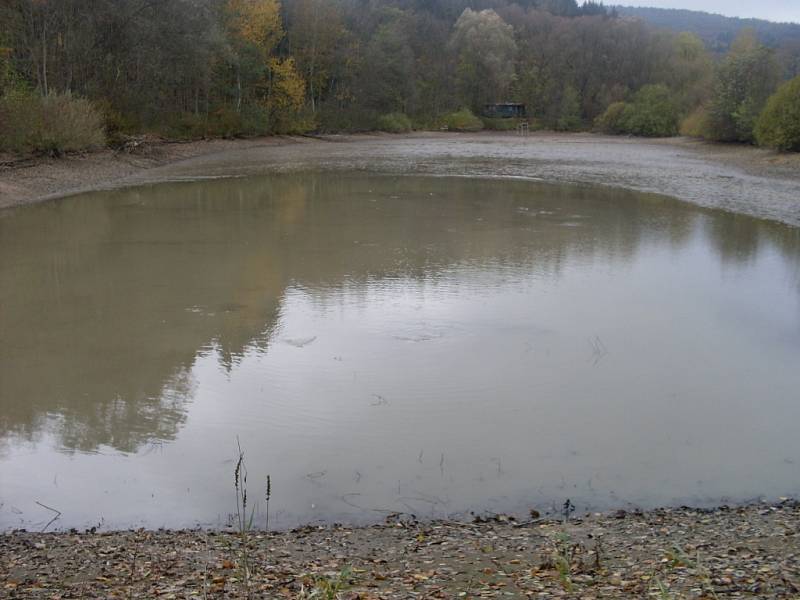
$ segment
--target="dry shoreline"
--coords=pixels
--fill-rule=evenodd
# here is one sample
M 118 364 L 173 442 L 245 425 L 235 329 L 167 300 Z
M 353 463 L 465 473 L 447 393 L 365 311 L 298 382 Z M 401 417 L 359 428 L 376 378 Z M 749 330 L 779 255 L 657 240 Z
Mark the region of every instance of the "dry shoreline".
M 180 142 L 149 141 L 136 150 L 128 152 L 105 149 L 95 152 L 67 155 L 60 158 L 39 157 L 21 158 L 0 155 L 0 209 L 36 203 L 79 193 L 112 188 L 126 185 L 126 181 L 136 175 L 153 168 L 176 163 L 189 158 L 233 150 L 266 145 L 275 146 L 285 144 L 290 138 L 275 137 L 250 140 L 204 140 L 184 143 Z
M 797 598 L 800 593 L 800 503 L 788 500 L 776 505 L 759 504 L 741 508 L 703 511 L 684 508 L 590 516 L 565 522 L 536 520 L 519 524 L 504 518 L 478 523 L 390 521 L 382 525 L 355 529 L 309 527 L 285 533 L 250 532 L 248 539 L 249 597 L 256 598 L 554 598 Z M 12 533 L 0 537 L 0 598 L 248 598 L 244 583 L 242 539 L 232 532 L 141 530 L 109 533 Z
M 523 139 L 508 133 L 487 132 L 468 134 L 422 132 L 402 135 L 368 134 L 199 141 L 187 143 L 161 142 L 144 145 L 132 153 L 105 151 L 79 156 L 21 161 L 0 157 L 0 209 L 43 201 L 83 192 L 167 181 L 262 174 L 295 170 L 365 170 L 376 173 L 492 177 L 517 177 L 556 182 L 613 186 L 668 195 L 709 208 L 719 208 L 800 227 L 800 155 L 782 154 L 751 147 L 707 143 L 685 138 L 647 140 L 590 134 L 559 134 L 539 131 Z

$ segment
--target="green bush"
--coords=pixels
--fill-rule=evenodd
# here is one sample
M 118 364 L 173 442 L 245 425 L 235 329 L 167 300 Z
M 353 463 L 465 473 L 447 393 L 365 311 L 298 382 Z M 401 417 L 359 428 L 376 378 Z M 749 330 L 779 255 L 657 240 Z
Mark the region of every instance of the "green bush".
M 237 113 L 233 108 L 223 107 L 209 114 L 205 134 L 206 136 L 228 138 L 236 137 L 244 134 L 245 127 L 242 112 Z
M 137 133 L 140 129 L 140 125 L 133 117 L 130 113 L 124 113 L 113 106 L 109 99 L 102 99 L 92 104 L 102 117 L 105 134 L 108 145 L 114 147 L 123 145 L 130 135 Z
M 285 125 L 270 119 L 267 109 L 259 105 L 244 105 L 239 112 L 229 107 L 222 107 L 208 114 L 196 114 L 188 112 L 174 114 L 163 124 L 155 126 L 157 130 L 170 139 L 191 140 L 209 138 L 231 138 L 264 135 L 272 133 L 295 133 L 294 129 L 290 131 L 277 130 Z
M 444 124 L 447 129 L 452 131 L 475 132 L 483 129 L 483 122 L 468 109 L 464 108 L 456 112 L 451 113 L 445 116 L 444 120 Z
M 256 106 L 251 107 L 251 111 L 242 111 L 245 116 L 245 135 L 260 135 L 265 134 L 288 135 L 301 135 L 318 129 L 318 118 L 309 107 L 295 110 L 285 110 L 269 111 L 264 107 Z
M 208 128 L 208 124 L 204 115 L 196 115 L 190 112 L 184 112 L 171 115 L 168 117 L 164 126 L 159 128 L 168 138 L 178 140 L 194 140 L 206 137 Z
M 264 107 L 257 105 L 246 105 L 237 113 L 233 108 L 223 107 L 209 114 L 207 126 L 206 137 L 222 137 L 227 138 L 263 135 L 270 133 L 270 121 L 268 112 Z
M 11 92 L 0 98 L 0 150 L 18 153 L 47 153 L 53 155 L 96 148 L 105 145 L 105 135 L 102 116 L 87 99 L 73 97 L 70 93 L 58 94 L 54 93 L 44 97 L 25 92 Z
M 317 130 L 322 133 L 352 132 L 353 133 L 370 131 L 374 129 L 378 116 L 377 114 L 371 111 L 362 109 L 361 107 L 339 108 L 334 105 L 323 105 L 320 109 L 317 114 L 318 123 Z
M 611 134 L 617 134 L 624 133 L 622 125 L 622 120 L 625 112 L 629 105 L 624 102 L 615 102 L 610 104 L 604 113 L 595 120 L 595 128 L 599 131 Z
M 413 129 L 411 121 L 404 113 L 394 112 L 380 116 L 377 121 L 377 130 L 393 133 L 404 133 L 409 132 Z
M 267 135 L 271 130 L 271 126 L 268 109 L 261 105 L 249 105 L 243 107 L 241 111 L 241 130 L 244 135 Z
M 755 130 L 758 118 L 764 109 L 768 99 L 774 92 L 780 80 L 780 69 L 773 50 L 761 45 L 751 32 L 741 34 L 733 44 L 731 50 L 716 70 L 716 77 L 713 94 L 709 107 L 709 137 L 717 141 L 752 143 L 756 141 Z
M 667 137 L 676 135 L 678 131 L 678 112 L 672 98 L 670 90 L 662 84 L 644 86 L 635 95 L 632 103 L 625 108 L 619 124 L 623 132 L 638 136 L 653 137 Z
M 678 133 L 678 111 L 672 99 L 670 91 L 665 85 L 646 85 L 637 92 L 631 103 L 618 102 L 612 103 L 596 121 L 595 126 L 598 130 L 615 134 L 626 134 L 649 137 L 664 137 L 673 136 Z
M 770 97 L 765 108 L 759 117 L 756 126 L 756 138 L 759 145 L 768 146 L 784 151 L 800 151 L 800 75 L 782 85 L 774 95 Z

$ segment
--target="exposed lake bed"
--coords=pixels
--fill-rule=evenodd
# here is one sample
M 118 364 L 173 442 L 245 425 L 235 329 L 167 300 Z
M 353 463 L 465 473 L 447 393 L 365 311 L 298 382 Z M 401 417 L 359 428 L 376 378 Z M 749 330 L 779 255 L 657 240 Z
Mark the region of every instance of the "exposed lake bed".
M 624 513 L 575 519 L 566 524 L 555 521 L 521 524 L 502 519 L 479 523 L 390 521 L 384 525 L 353 529 L 309 527 L 282 533 L 251 532 L 248 541 L 252 576 L 245 586 L 241 569 L 241 538 L 233 533 L 194 531 L 137 531 L 106 533 L 17 534 L 0 536 L 0 579 L 6 584 L 0 593 L 12 598 L 51 598 L 55 596 L 89 598 L 125 597 L 236 598 L 260 598 L 306 598 L 332 591 L 341 597 L 367 600 L 405 598 L 508 598 L 796 598 L 800 588 L 799 534 L 800 508 L 795 502 L 711 511 L 669 509 L 637 514 Z
M 587 134 L 535 132 L 525 138 L 505 133 L 482 132 L 477 134 L 419 132 L 405 135 L 372 134 L 307 137 L 273 137 L 238 140 L 220 139 L 187 143 L 147 142 L 131 152 L 106 151 L 55 159 L 0 160 L 0 208 L 36 202 L 94 190 L 189 179 L 265 174 L 278 171 L 365 170 L 373 173 L 455 175 L 483 177 L 517 177 L 559 183 L 592 184 L 665 194 L 706 207 L 714 207 L 800 226 L 800 159 L 797 154 L 783 154 L 739 144 L 715 144 L 684 138 L 649 139 Z
M 451 159 L 459 177 L 443 177 L 441 157 L 398 163 L 398 153 L 347 162 L 342 144 L 330 144 L 328 162 L 296 160 L 286 169 L 257 155 L 191 159 L 162 173 L 141 173 L 147 185 L 85 195 L 4 212 L 0 220 L 3 352 L 0 526 L 42 529 L 58 510 L 57 528 L 226 527 L 231 520 L 236 437 L 245 449 L 254 497 L 269 473 L 274 485 L 270 524 L 283 529 L 303 524 L 374 523 L 397 514 L 426 521 L 537 510 L 558 519 L 565 498 L 586 512 L 688 504 L 707 507 L 797 495 L 799 449 L 796 437 L 800 298 L 800 241 L 793 220 L 788 178 L 763 205 L 773 221 L 693 206 L 661 195 L 598 186 L 537 184 L 524 158 Z M 707 196 L 707 205 L 741 208 L 718 199 L 761 189 L 762 180 L 746 178 Z M 728 517 L 750 520 L 763 506 Z M 543 178 L 557 178 L 557 160 Z M 780 511 L 796 525 L 797 511 Z

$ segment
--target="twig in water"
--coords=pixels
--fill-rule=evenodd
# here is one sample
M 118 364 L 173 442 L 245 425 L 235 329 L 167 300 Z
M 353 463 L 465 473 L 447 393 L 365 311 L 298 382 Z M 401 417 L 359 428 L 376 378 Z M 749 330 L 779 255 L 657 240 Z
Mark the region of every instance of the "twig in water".
M 54 513 L 56 513 L 54 517 L 45 525 L 41 532 L 44 533 L 51 524 L 58 519 L 63 514 L 59 511 L 38 501 L 35 501 L 36 504 Z
M 311 473 L 306 474 L 305 477 L 313 482 L 317 482 L 315 481 L 323 477 L 327 474 L 327 470 Z
M 357 504 L 351 500 L 351 498 L 363 496 L 361 493 L 347 493 L 340 497 L 341 501 L 347 505 L 360 510 L 364 511 L 368 511 L 377 512 L 383 514 L 395 514 L 398 512 L 393 509 L 383 509 L 379 508 L 367 507 Z
M 497 468 L 497 472 L 499 476 L 504 474 L 504 472 L 502 468 L 502 462 L 501 458 L 497 457 L 495 458 L 491 458 L 490 461 L 495 463 Z
M 609 351 L 597 334 L 593 338 L 589 338 L 589 344 L 592 349 L 593 365 L 596 366 L 604 357 L 608 355 Z

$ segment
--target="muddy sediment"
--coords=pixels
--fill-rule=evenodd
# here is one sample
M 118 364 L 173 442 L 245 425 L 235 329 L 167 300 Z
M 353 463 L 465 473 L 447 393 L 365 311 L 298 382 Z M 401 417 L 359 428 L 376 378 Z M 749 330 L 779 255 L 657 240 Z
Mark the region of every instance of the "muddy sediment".
M 672 196 L 705 207 L 722 209 L 800 226 L 800 157 L 748 147 L 704 143 L 683 138 L 650 140 L 583 134 L 536 133 L 526 137 L 488 132 L 476 134 L 423 133 L 404 135 L 373 134 L 343 136 L 271 138 L 146 145 L 131 154 L 108 151 L 65 159 L 22 162 L 7 161 L 0 171 L 0 208 L 91 190 L 208 177 L 226 177 L 303 170 L 364 170 L 377 173 L 491 177 L 516 177 L 555 182 L 614 186 Z
M 250 532 L 245 539 L 233 532 L 178 531 L 76 532 L 55 534 L 18 532 L 0 536 L 0 596 L 8 598 L 359 598 L 363 599 L 392 598 L 797 598 L 800 593 L 800 503 L 786 501 L 777 505 L 758 504 L 742 508 L 701 511 L 684 508 L 590 516 L 565 522 L 532 520 L 520 524 L 501 517 L 478 523 L 390 521 L 383 525 L 356 529 L 311 527 L 283 533 Z M 249 576 L 242 570 L 247 560 Z

